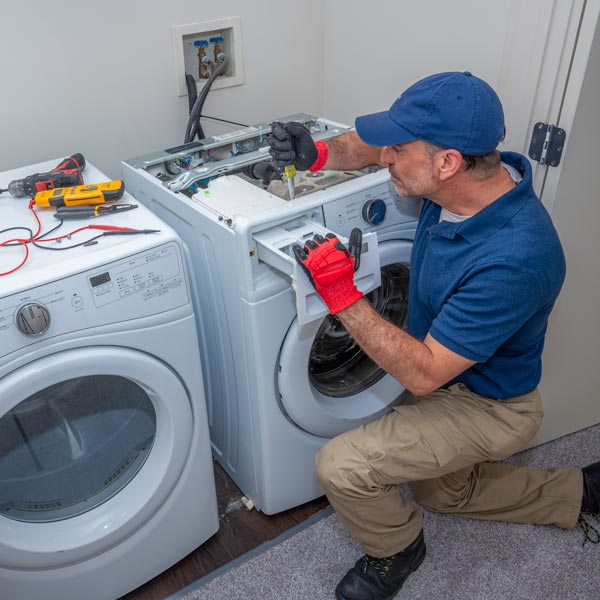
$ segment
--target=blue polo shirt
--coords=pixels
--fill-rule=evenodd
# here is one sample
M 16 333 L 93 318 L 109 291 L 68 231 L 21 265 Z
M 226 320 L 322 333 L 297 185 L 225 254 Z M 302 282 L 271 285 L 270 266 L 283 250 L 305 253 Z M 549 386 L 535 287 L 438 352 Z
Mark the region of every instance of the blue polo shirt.
M 424 202 L 412 250 L 408 321 L 408 332 L 422 341 L 428 333 L 440 343 L 454 352 L 478 363 L 445 385 L 461 382 L 480 395 L 502 400 L 530 392 L 538 385 L 541 375 L 541 359 L 548 318 L 565 278 L 565 259 L 558 236 L 548 213 L 532 188 L 531 166 L 526 158 L 516 153 L 501 153 L 502 161 L 516 168 L 523 176 L 522 183 L 462 223 L 439 221 L 441 207 L 428 200 Z

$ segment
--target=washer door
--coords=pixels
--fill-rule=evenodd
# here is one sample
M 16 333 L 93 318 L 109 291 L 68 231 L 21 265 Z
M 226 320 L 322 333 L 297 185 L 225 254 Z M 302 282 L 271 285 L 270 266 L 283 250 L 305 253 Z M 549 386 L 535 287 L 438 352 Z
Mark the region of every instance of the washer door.
M 142 352 L 116 347 L 88 347 L 55 353 L 25 366 L 4 377 L 0 383 L 0 568 L 40 569 L 74 563 L 100 553 L 141 528 L 163 504 L 175 486 L 185 464 L 191 446 L 193 419 L 188 394 L 176 374 L 162 362 Z
M 373 419 L 386 412 L 404 390 L 402 385 L 370 359 L 354 341 L 336 317 L 329 315 L 324 319 L 302 326 L 294 319 L 283 343 L 279 359 L 278 388 L 282 408 L 291 420 L 304 430 L 321 437 L 332 437 Z M 405 240 L 394 240 L 379 244 L 380 261 L 382 266 L 382 285 L 367 296 L 378 312 L 400 327 L 405 327 L 407 314 L 409 265 L 412 243 Z

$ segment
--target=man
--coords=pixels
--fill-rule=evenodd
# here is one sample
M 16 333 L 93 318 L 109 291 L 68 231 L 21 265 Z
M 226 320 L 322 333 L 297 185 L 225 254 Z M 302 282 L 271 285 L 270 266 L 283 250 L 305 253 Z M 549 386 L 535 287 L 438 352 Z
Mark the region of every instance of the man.
M 600 462 L 582 469 L 565 467 L 545 470 L 494 463 L 524 448 L 538 430 L 543 415 L 538 386 L 541 374 L 541 357 L 548 318 L 565 277 L 564 255 L 551 219 L 533 190 L 528 159 L 516 153 L 499 153 L 496 149 L 504 134 L 503 106 L 490 85 L 466 71 L 432 75 L 412 85 L 384 112 L 358 117 L 355 131 L 328 142 L 313 142 L 307 130 L 297 123 L 275 124 L 269 141 L 273 158 L 280 166 L 294 161 L 298 169 L 355 169 L 376 164 L 389 169 L 391 180 L 401 195 L 424 198 L 411 258 L 411 274 L 407 333 L 383 319 L 353 285 L 353 259 L 336 237 L 316 237 L 294 252 L 326 304 L 370 357 L 401 382 L 414 397 L 415 403 L 396 406 L 389 415 L 332 439 L 317 455 L 318 478 L 334 508 L 353 536 L 360 540 L 366 553 L 336 586 L 336 597 L 341 600 L 380 600 L 392 598 L 425 557 L 422 514 L 414 503 L 398 494 L 397 483 L 411 481 L 417 501 L 430 510 L 475 518 L 574 527 L 582 511 L 600 513 Z

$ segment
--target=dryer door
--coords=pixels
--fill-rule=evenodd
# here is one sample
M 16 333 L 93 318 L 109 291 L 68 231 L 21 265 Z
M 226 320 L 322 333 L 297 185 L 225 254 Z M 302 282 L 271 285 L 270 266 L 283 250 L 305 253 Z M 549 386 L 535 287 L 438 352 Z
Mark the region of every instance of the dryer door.
M 59 352 L 35 361 L 12 372 L 3 379 L 0 388 L 0 568 L 39 569 L 74 563 L 97 554 L 114 545 L 144 525 L 167 499 L 177 482 L 190 451 L 193 422 L 192 410 L 187 392 L 176 374 L 162 362 L 144 353 L 117 347 L 88 347 Z
M 278 389 L 283 410 L 299 427 L 317 436 L 332 437 L 369 421 L 386 412 L 404 390 L 400 383 L 371 360 L 354 341 L 337 318 L 329 315 L 325 319 L 301 326 L 295 318 L 283 343 L 279 360 Z M 403 328 L 406 323 L 408 296 L 409 262 L 412 243 L 405 240 L 393 240 L 379 244 L 382 285 L 367 296 L 378 311 L 398 326 Z

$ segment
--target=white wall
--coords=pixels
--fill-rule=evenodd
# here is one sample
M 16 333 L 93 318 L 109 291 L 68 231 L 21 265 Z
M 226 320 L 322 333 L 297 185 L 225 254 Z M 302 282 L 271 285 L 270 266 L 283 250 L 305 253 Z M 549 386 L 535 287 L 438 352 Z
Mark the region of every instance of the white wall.
M 324 115 L 351 124 L 357 115 L 386 110 L 405 88 L 418 80 L 434 73 L 449 71 L 469 71 L 489 82 L 498 93 L 504 106 L 507 134 L 502 150 L 526 151 L 529 145 L 534 107 L 537 120 L 546 120 L 555 81 L 558 88 L 564 85 L 565 75 L 559 76 L 561 52 L 569 53 L 573 43 L 567 32 L 575 33 L 581 0 L 454 0 L 447 2 L 440 0 L 370 0 L 327 0 L 325 18 Z
M 0 117 L 0 171 L 80 151 L 112 178 L 120 175 L 119 161 L 183 142 L 188 110 L 187 98 L 176 95 L 172 26 L 233 16 L 241 16 L 245 82 L 240 86 L 210 91 L 203 114 L 251 124 L 300 111 L 310 112 L 352 124 L 356 115 L 386 109 L 405 87 L 428 74 L 445 70 L 470 70 L 488 80 L 501 93 L 509 126 L 505 148 L 522 149 L 528 135 L 529 109 L 545 48 L 535 36 L 545 35 L 547 22 L 559 0 L 513 0 L 501 2 L 474 0 L 373 0 L 367 4 L 362 0 L 223 0 L 217 3 L 204 0 L 125 0 L 83 1 L 2 0 L 2 34 L 0 38 L 0 71 L 2 78 Z M 518 41 L 526 47 L 516 49 L 510 35 L 517 30 L 515 14 L 525 30 Z M 204 120 L 206 134 L 220 133 L 232 127 Z
M 2 0 L 2 33 L 0 40 L 1 103 L 0 108 L 0 171 L 79 152 L 114 179 L 120 176 L 119 161 L 183 142 L 188 111 L 188 98 L 176 96 L 174 57 L 171 34 L 171 26 L 235 16 L 241 17 L 245 82 L 240 86 L 211 91 L 204 107 L 204 114 L 249 124 L 300 111 L 319 113 L 322 109 L 322 3 L 318 0 L 305 0 L 301 3 L 284 0 L 224 0 L 209 2 L 205 0 L 109 0 L 98 1 L 51 0 Z M 225 130 L 223 125 L 212 126 L 206 121 L 207 135 Z
M 437 72 L 469 70 L 493 84 L 497 83 L 508 17 L 506 3 L 475 0 L 454 0 L 450 2 L 435 0 L 406 0 L 395 2 L 384 0 L 327 0 L 325 55 L 327 59 L 325 71 L 325 110 L 340 113 L 339 118 L 352 123 L 356 115 L 387 109 L 406 87 L 422 78 Z

